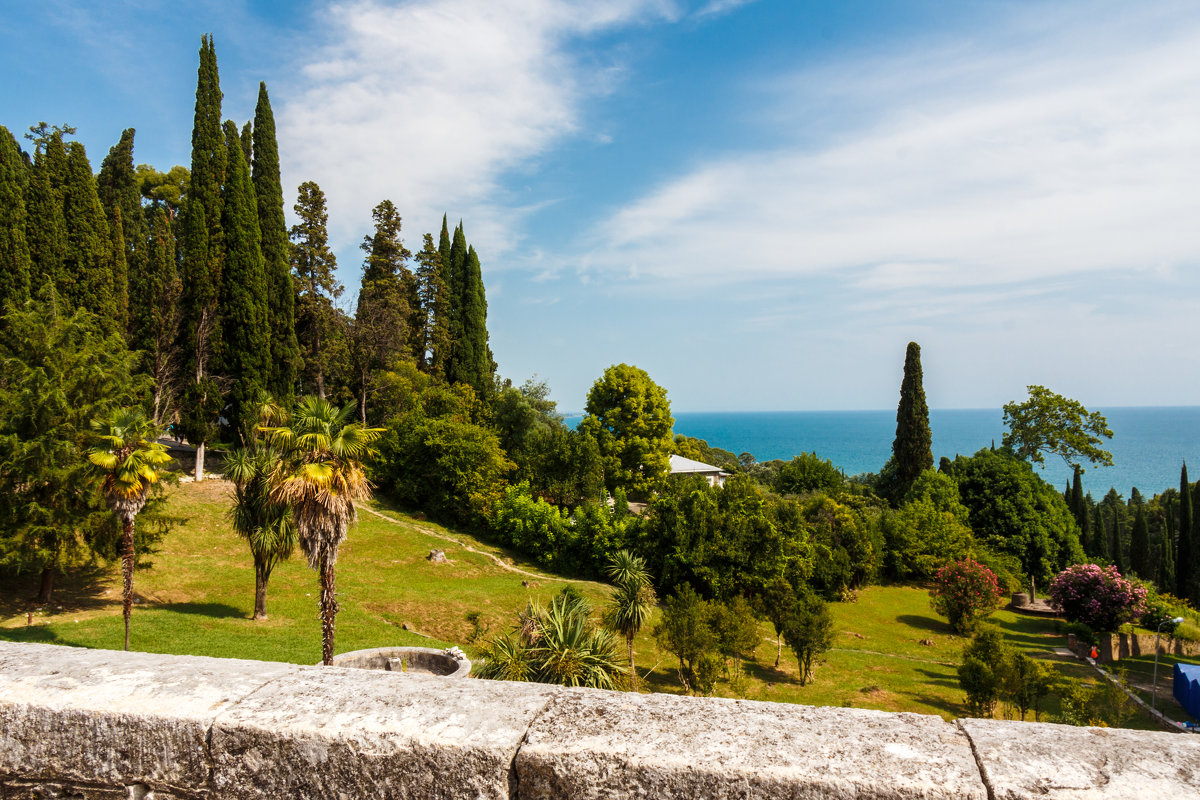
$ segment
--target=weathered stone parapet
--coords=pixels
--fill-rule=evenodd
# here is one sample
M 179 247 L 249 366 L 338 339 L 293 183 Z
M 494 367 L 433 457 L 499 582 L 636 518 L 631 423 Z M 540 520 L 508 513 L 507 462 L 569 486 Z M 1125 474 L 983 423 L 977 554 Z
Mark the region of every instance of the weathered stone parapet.
M 59 797 L 86 800 L 326 798 L 681 798 L 967 798 L 1200 797 L 1200 740 L 1187 736 L 977 720 L 950 723 L 932 716 L 663 695 L 644 695 L 387 672 L 93 650 L 0 642 L 0 798 L 7 800 Z
M 1200 737 L 1167 733 L 1105 728 L 1091 728 L 997 720 L 963 719 L 956 723 L 969 736 L 979 760 L 983 776 L 995 800 L 1082 798 L 1101 800 L 1124 798 L 1148 800 L 1200 797 Z

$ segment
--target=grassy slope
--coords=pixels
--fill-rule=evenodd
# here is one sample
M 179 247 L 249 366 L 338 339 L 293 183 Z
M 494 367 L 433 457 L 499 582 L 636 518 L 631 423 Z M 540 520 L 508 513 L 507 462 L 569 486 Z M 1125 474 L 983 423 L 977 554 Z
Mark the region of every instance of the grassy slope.
M 389 645 L 464 645 L 471 631 L 465 614 L 477 611 L 492 633 L 505 630 L 530 598 L 547 602 L 564 583 L 508 552 L 378 504 L 371 505 L 394 523 L 365 512 L 341 549 L 338 566 L 337 652 Z M 133 608 L 132 648 L 147 651 L 314 663 L 321 659 L 316 577 L 299 554 L 275 569 L 268 595 L 268 621 L 253 622 L 253 570 L 248 551 L 225 520 L 229 489 L 225 483 L 212 481 L 173 489 L 171 510 L 188 519 L 135 574 L 135 593 L 145 600 Z M 799 686 L 795 660 L 785 646 L 780 668 L 774 669 L 775 643 L 769 623 L 762 626 L 764 638 L 739 693 L 723 681 L 717 694 L 766 700 L 937 714 L 949 718 L 965 715 L 955 669 L 964 643 L 929 608 L 926 592 L 913 587 L 880 587 L 863 590 L 857 602 L 833 604 L 837 637 L 809 686 Z M 119 571 L 116 567 L 77 574 L 62 582 L 51 608 L 35 613 L 32 625 L 27 624 L 27 600 L 37 590 L 32 577 L 0 589 L 0 638 L 118 649 L 122 643 Z M 1051 649 L 1064 643 L 1054 621 L 999 611 L 992 617 L 1014 645 L 1033 655 L 1053 659 Z M 647 627 L 635 643 L 640 673 L 653 667 L 646 684 L 654 691 L 679 692 L 674 660 L 658 651 Z M 598 606 L 607 598 L 607 588 L 595 582 L 574 582 Z M 1094 673 L 1074 660 L 1054 659 L 1066 673 L 1089 679 Z M 1170 666 L 1160 667 L 1160 706 L 1169 694 Z M 444 549 L 452 564 L 434 565 L 425 558 L 432 548 Z M 489 554 L 538 578 L 503 569 Z M 1131 727 L 1153 727 L 1143 715 Z M 1131 665 L 1139 674 L 1150 667 Z

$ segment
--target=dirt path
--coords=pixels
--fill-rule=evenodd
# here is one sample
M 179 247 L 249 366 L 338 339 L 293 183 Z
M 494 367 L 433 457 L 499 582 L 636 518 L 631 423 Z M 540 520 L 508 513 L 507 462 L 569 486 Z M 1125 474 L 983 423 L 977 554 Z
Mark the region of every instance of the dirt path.
M 368 507 L 360 505 L 358 508 L 395 525 L 402 527 L 410 527 L 426 535 L 452 543 L 470 552 L 482 555 L 492 560 L 496 565 L 505 570 L 539 580 L 548 580 L 569 583 L 587 584 L 593 582 L 582 580 L 565 578 L 549 575 L 530 572 L 516 567 L 507 563 L 494 554 L 478 549 L 466 544 L 452 536 L 440 533 L 412 522 L 402 522 L 383 513 Z

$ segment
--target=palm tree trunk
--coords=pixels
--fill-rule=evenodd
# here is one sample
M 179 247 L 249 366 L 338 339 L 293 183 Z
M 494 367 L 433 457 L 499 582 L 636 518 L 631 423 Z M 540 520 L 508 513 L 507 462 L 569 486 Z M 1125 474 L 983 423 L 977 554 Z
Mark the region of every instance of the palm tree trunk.
M 335 566 L 322 559 L 320 566 L 321 600 L 322 634 L 322 663 L 327 666 L 332 665 L 335 635 L 335 619 L 338 609 L 335 593 Z
M 255 600 L 253 620 L 267 620 L 266 603 L 266 594 L 271 570 L 265 561 L 255 558 Z
M 39 591 L 37 598 L 37 603 L 44 606 L 50 602 L 54 581 L 54 569 L 53 565 L 48 565 L 43 568 L 41 576 Z
M 132 588 L 134 565 L 134 550 L 133 541 L 134 521 L 132 517 L 124 517 L 123 522 L 122 546 L 121 551 L 123 571 L 123 611 L 125 632 L 124 637 L 124 650 L 129 651 L 130 633 L 130 622 L 133 593 Z
M 626 634 L 629 661 L 630 665 L 630 681 L 631 691 L 638 692 L 636 667 L 634 661 L 633 634 Z

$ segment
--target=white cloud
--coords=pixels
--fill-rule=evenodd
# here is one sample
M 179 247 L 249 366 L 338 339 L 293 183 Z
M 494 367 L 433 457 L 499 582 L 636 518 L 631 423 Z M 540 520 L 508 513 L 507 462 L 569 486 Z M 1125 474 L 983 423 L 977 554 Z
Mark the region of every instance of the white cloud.
M 419 234 L 439 224 L 442 212 L 467 219 L 469 239 L 492 257 L 513 245 L 517 220 L 524 211 L 500 193 L 499 177 L 577 130 L 582 99 L 605 88 L 606 73 L 593 78 L 573 61 L 569 43 L 614 27 L 674 16 L 670 0 L 420 0 L 393 5 L 367 0 L 336 4 L 323 15 L 327 42 L 307 60 L 294 81 L 297 86 L 277 108 L 283 164 L 292 166 L 285 180 L 293 187 L 303 180 L 317 180 L 329 198 L 331 238 L 345 247 L 369 227 L 371 208 L 385 197 L 395 203 L 406 220 L 406 241 L 419 245 Z
M 756 1 L 754 0 L 710 0 L 707 3 L 695 12 L 695 16 L 699 18 L 721 15 Z
M 814 145 L 804 119 L 781 111 L 777 116 L 796 131 L 795 141 L 768 152 L 741 153 L 699 165 L 598 223 L 581 262 L 586 271 L 696 282 L 838 274 L 865 290 L 892 291 L 905 288 L 962 288 L 1025 282 L 1103 270 L 1170 269 L 1200 262 L 1200 146 L 1200 22 L 1186 5 L 1181 13 L 1103 26 L 1064 12 L 1048 16 L 1053 26 L 1034 35 L 1018 26 L 984 37 L 880 57 L 842 60 L 797 76 L 779 96 L 780 106 L 870 119 Z

